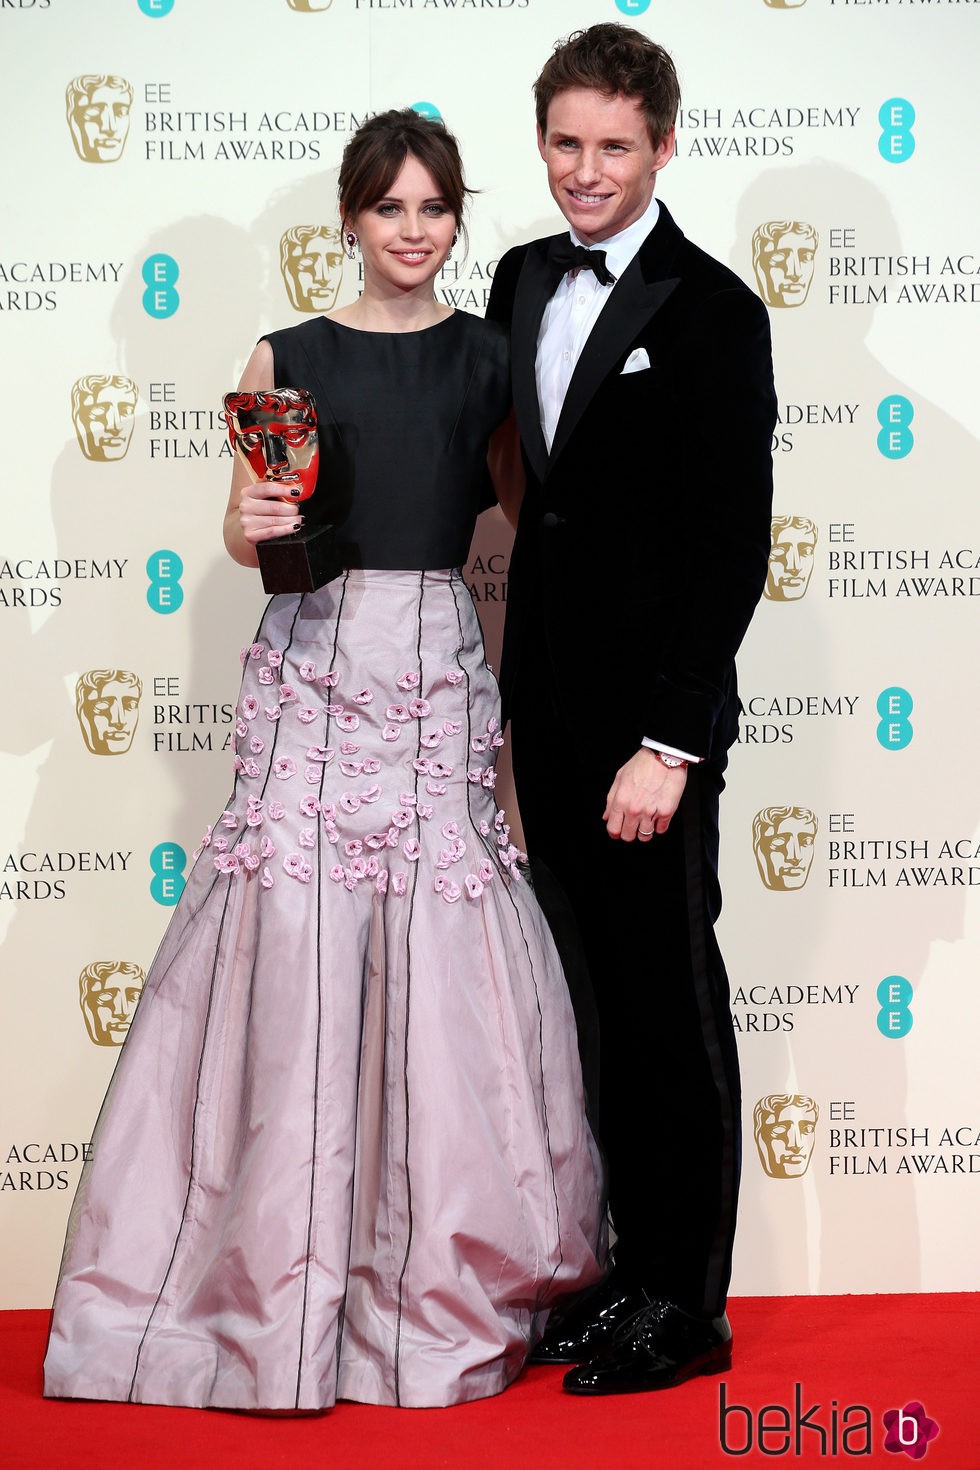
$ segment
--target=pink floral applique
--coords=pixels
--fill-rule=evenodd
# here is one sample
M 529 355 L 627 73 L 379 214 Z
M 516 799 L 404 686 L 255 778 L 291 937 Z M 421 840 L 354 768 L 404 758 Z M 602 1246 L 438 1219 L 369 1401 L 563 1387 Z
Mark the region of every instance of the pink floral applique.
M 465 676 L 461 671 L 454 669 L 446 670 L 445 677 L 448 683 L 453 686 L 459 685 L 463 680 Z
M 260 848 L 260 854 L 263 859 L 270 859 L 276 855 L 277 849 L 271 838 L 267 835 L 263 835 L 261 839 Z
M 352 712 L 347 712 L 337 717 L 337 723 L 339 728 L 348 732 L 352 732 L 358 729 L 360 724 L 360 720 L 358 716 Z
M 415 807 L 417 800 L 415 793 L 410 791 L 404 791 L 399 794 L 399 802 L 401 806 L 408 807 Z
M 420 757 L 412 761 L 413 768 L 420 774 L 429 774 L 431 764 L 429 758 L 425 757 Z
M 375 758 L 365 758 L 363 762 L 363 770 L 364 774 L 369 775 L 378 774 L 381 769 L 381 762 Z
M 394 894 L 398 896 L 404 896 L 407 889 L 407 878 L 405 872 L 399 871 L 392 874 L 391 879 L 391 887 Z
M 420 687 L 421 677 L 419 671 L 408 671 L 398 678 L 396 681 L 398 687 L 406 691 Z
M 299 802 L 299 810 L 302 815 L 308 818 L 315 816 L 321 811 L 321 804 L 317 798 L 309 794 L 303 796 Z
M 359 745 L 353 742 L 345 740 L 341 744 L 339 748 L 342 755 L 349 756 L 358 754 L 360 749 Z
M 443 724 L 442 728 L 445 735 L 452 737 L 461 733 L 462 729 L 462 722 L 447 720 Z
M 338 703 L 331 703 L 326 706 L 326 713 L 332 717 L 338 716 L 344 713 L 345 709 L 345 705 Z
M 267 661 L 270 667 L 275 669 L 281 668 L 283 661 L 283 654 L 280 650 L 270 649 L 267 656 Z
M 296 762 L 288 755 L 277 757 L 273 763 L 273 773 L 278 779 L 283 780 L 289 779 L 295 774 L 297 769 Z
M 453 774 L 454 770 L 454 766 L 440 761 L 432 761 L 430 767 L 430 773 L 432 777 L 438 780 L 449 779 Z
M 344 881 L 345 871 L 342 865 L 337 864 L 330 867 L 328 875 L 331 881 L 339 884 Z
M 297 692 L 293 686 L 287 683 L 280 684 L 278 693 L 280 705 L 296 701 L 298 698 Z
M 363 770 L 363 762 L 356 762 L 348 760 L 340 760 L 340 769 L 343 774 L 350 778 L 361 774 Z
M 220 836 L 213 836 L 211 844 L 215 851 L 220 852 L 226 852 L 230 845 L 227 837 Z
M 312 661 L 306 660 L 301 663 L 299 667 L 299 674 L 302 679 L 307 682 L 313 682 L 316 678 L 316 665 Z
M 425 783 L 425 789 L 428 794 L 434 796 L 441 796 L 446 794 L 447 786 L 443 783 L 427 780 Z
M 382 730 L 382 739 L 387 742 L 393 742 L 399 739 L 401 731 L 398 725 L 386 723 Z
M 350 814 L 356 813 L 359 809 L 361 804 L 360 797 L 354 793 L 350 792 L 344 792 L 340 798 L 338 804 L 342 810 Z
M 420 737 L 420 742 L 422 746 L 428 749 L 435 749 L 440 746 L 445 738 L 444 731 L 440 728 L 424 733 Z
M 277 704 L 270 707 L 265 707 L 265 713 L 266 717 L 271 723 L 279 720 L 282 712 L 280 706 Z
M 290 876 L 305 884 L 310 882 L 313 872 L 312 866 L 297 853 L 289 853 L 283 860 L 283 870 Z
M 483 858 L 479 864 L 477 871 L 478 877 L 484 885 L 488 883 L 494 878 L 494 868 L 492 862 L 487 858 Z
M 253 695 L 247 695 L 242 698 L 239 706 L 241 714 L 245 719 L 250 720 L 254 719 L 258 712 L 259 707 L 258 702 Z
M 253 755 L 259 755 L 265 750 L 265 741 L 260 737 L 254 734 L 249 741 L 249 749 Z
M 396 703 L 386 707 L 385 715 L 387 720 L 392 722 L 403 723 L 407 722 L 410 718 L 410 714 L 408 706 Z
M 257 660 L 261 658 L 265 647 L 257 642 L 249 647 L 249 655 L 252 660 Z
M 274 879 L 268 867 L 264 867 L 261 876 L 261 886 L 265 889 L 269 889 L 274 886 Z
M 285 807 L 280 801 L 273 799 L 267 803 L 267 814 L 271 821 L 280 821 L 285 815 Z
M 238 858 L 232 854 L 225 853 L 215 857 L 213 861 L 216 869 L 221 873 L 233 875 L 238 874 L 240 870 L 240 864 Z
M 387 869 L 380 869 L 376 877 L 375 884 L 375 890 L 380 896 L 384 896 L 387 891 L 389 879 L 389 874 Z
M 475 900 L 481 896 L 484 891 L 485 884 L 478 877 L 473 874 L 467 874 L 464 879 L 464 883 L 468 897 Z
M 420 819 L 428 821 L 432 817 L 434 809 L 431 805 L 419 803 L 417 807 L 417 814 Z
M 238 817 L 230 810 L 223 811 L 219 820 L 222 827 L 233 830 L 238 827 Z
M 471 740 L 470 744 L 473 751 L 477 753 L 485 753 L 489 745 L 490 736 L 474 736 Z
M 370 704 L 374 698 L 373 692 L 367 688 L 363 688 L 352 696 L 353 702 L 363 706 Z
M 315 828 L 306 827 L 299 829 L 298 838 L 299 847 L 309 850 L 316 848 L 316 832 Z
M 346 856 L 350 858 L 356 857 L 361 855 L 363 851 L 363 845 L 360 840 L 355 839 L 347 841 L 344 845 L 344 851 Z
M 373 784 L 363 789 L 360 793 L 360 799 L 362 803 L 371 804 L 377 801 L 382 794 L 382 787 L 376 783 Z
M 397 828 L 404 829 L 411 825 L 413 818 L 413 814 L 406 810 L 401 809 L 394 812 L 391 817 L 391 824 Z
M 304 771 L 304 778 L 307 783 L 311 785 L 319 785 L 322 778 L 322 767 L 311 764 L 306 764 Z
M 235 730 L 238 737 L 242 739 L 247 735 L 249 727 L 241 717 L 236 722 Z
M 299 721 L 305 724 L 311 724 L 317 717 L 318 712 L 314 707 L 302 706 L 297 708 L 297 717 Z
M 265 686 L 271 686 L 275 681 L 275 677 L 273 671 L 267 667 L 263 667 L 258 670 L 257 679 L 259 684 Z
M 306 759 L 315 762 L 319 762 L 325 765 L 330 763 L 334 758 L 335 752 L 333 748 L 317 745 L 313 745 L 306 750 Z
M 428 700 L 421 698 L 413 698 L 409 703 L 408 710 L 412 718 L 422 718 L 428 716 L 431 712 L 432 707 Z
M 415 862 L 419 860 L 421 853 L 421 846 L 417 839 L 412 838 L 405 841 L 402 846 L 402 851 L 405 858 L 411 862 Z
M 339 671 L 331 671 L 319 676 L 318 681 L 324 688 L 332 688 L 337 686 L 339 679 Z
M 248 872 L 253 872 L 257 871 L 260 861 L 258 853 L 254 852 L 249 844 L 241 841 L 234 849 L 234 854 L 238 859 L 242 867 Z

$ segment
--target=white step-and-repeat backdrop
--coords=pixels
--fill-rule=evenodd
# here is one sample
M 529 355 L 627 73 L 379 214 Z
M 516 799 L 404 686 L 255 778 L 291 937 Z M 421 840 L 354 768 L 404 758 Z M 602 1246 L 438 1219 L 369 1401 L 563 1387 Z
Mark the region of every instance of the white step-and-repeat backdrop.
M 976 1289 L 980 1111 L 976 1059 L 980 957 L 980 792 L 976 772 L 980 555 L 977 375 L 980 225 L 969 129 L 980 33 L 978 0 L 303 0 L 2 0 L 1 443 L 4 477 L 0 583 L 7 690 L 1 749 L 0 1307 L 40 1307 L 50 1300 L 65 1220 L 89 1134 L 148 967 L 202 833 L 226 801 L 239 652 L 261 617 L 261 585 L 223 555 L 219 533 L 231 462 L 218 409 L 260 333 L 354 298 L 359 274 L 342 253 L 335 209 L 336 170 L 346 137 L 372 111 L 409 104 L 436 109 L 460 137 L 475 198 L 468 255 L 447 265 L 438 289 L 447 302 L 480 313 L 502 250 L 557 227 L 534 137 L 530 84 L 557 38 L 601 19 L 644 28 L 675 54 L 685 92 L 676 153 L 658 187 L 684 231 L 756 288 L 771 307 L 779 403 L 770 581 L 740 660 L 745 711 L 723 808 L 723 926 L 744 1070 L 746 1152 L 734 1289 L 744 1294 Z M 508 536 L 495 511 L 482 524 L 468 574 L 494 647 L 506 599 Z

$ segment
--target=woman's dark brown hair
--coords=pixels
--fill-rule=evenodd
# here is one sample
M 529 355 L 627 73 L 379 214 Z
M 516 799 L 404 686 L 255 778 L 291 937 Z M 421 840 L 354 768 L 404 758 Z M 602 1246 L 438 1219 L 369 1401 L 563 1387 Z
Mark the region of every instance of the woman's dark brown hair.
M 462 227 L 466 197 L 470 192 L 464 182 L 462 163 L 457 141 L 441 121 L 425 118 L 411 108 L 384 112 L 366 120 L 348 142 L 344 150 L 338 180 L 338 192 L 341 217 L 346 227 L 362 211 L 384 198 L 410 154 L 430 173 L 442 198 L 454 216 L 458 228 Z

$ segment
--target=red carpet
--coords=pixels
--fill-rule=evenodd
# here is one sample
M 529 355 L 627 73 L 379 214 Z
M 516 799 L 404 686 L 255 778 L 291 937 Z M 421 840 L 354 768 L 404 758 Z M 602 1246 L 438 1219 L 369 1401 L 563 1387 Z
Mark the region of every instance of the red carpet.
M 715 1466 L 771 1466 L 779 1463 L 926 1465 L 928 1470 L 980 1470 L 977 1382 L 978 1295 L 793 1298 L 742 1298 L 730 1305 L 736 1343 L 736 1368 L 716 1379 L 698 1379 L 665 1393 L 586 1401 L 561 1394 L 558 1370 L 530 1369 L 505 1395 L 453 1410 L 400 1411 L 345 1404 L 316 1419 L 264 1419 L 227 1413 L 41 1400 L 40 1377 L 47 1312 L 0 1312 L 0 1464 L 7 1470 L 113 1470 L 117 1467 L 162 1470 L 276 1470 L 276 1466 L 340 1470 L 635 1470 L 697 1470 Z M 921 1458 L 885 1451 L 885 1412 L 919 1402 L 939 1429 Z M 723 1384 L 729 1408 L 727 1454 L 719 1437 L 719 1399 Z M 910 1440 L 917 1427 L 910 1416 L 899 1425 Z M 763 1449 L 759 1452 L 760 1411 L 765 1405 Z M 794 1405 L 795 1384 L 801 1383 L 799 1411 Z M 745 1452 L 750 1418 L 753 1448 Z

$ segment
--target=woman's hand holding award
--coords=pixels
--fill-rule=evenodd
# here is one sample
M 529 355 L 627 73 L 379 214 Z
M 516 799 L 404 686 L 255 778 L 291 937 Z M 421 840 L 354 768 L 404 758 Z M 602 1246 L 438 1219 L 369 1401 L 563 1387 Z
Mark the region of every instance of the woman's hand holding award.
M 310 499 L 316 486 L 320 456 L 316 409 L 311 393 L 302 389 L 282 388 L 264 391 L 227 393 L 222 400 L 231 443 L 247 469 L 252 482 L 270 481 L 282 486 L 282 501 L 297 505 Z M 256 546 L 264 590 L 268 593 L 312 592 L 343 571 L 343 548 L 332 525 L 314 522 L 286 535 L 262 541 Z

